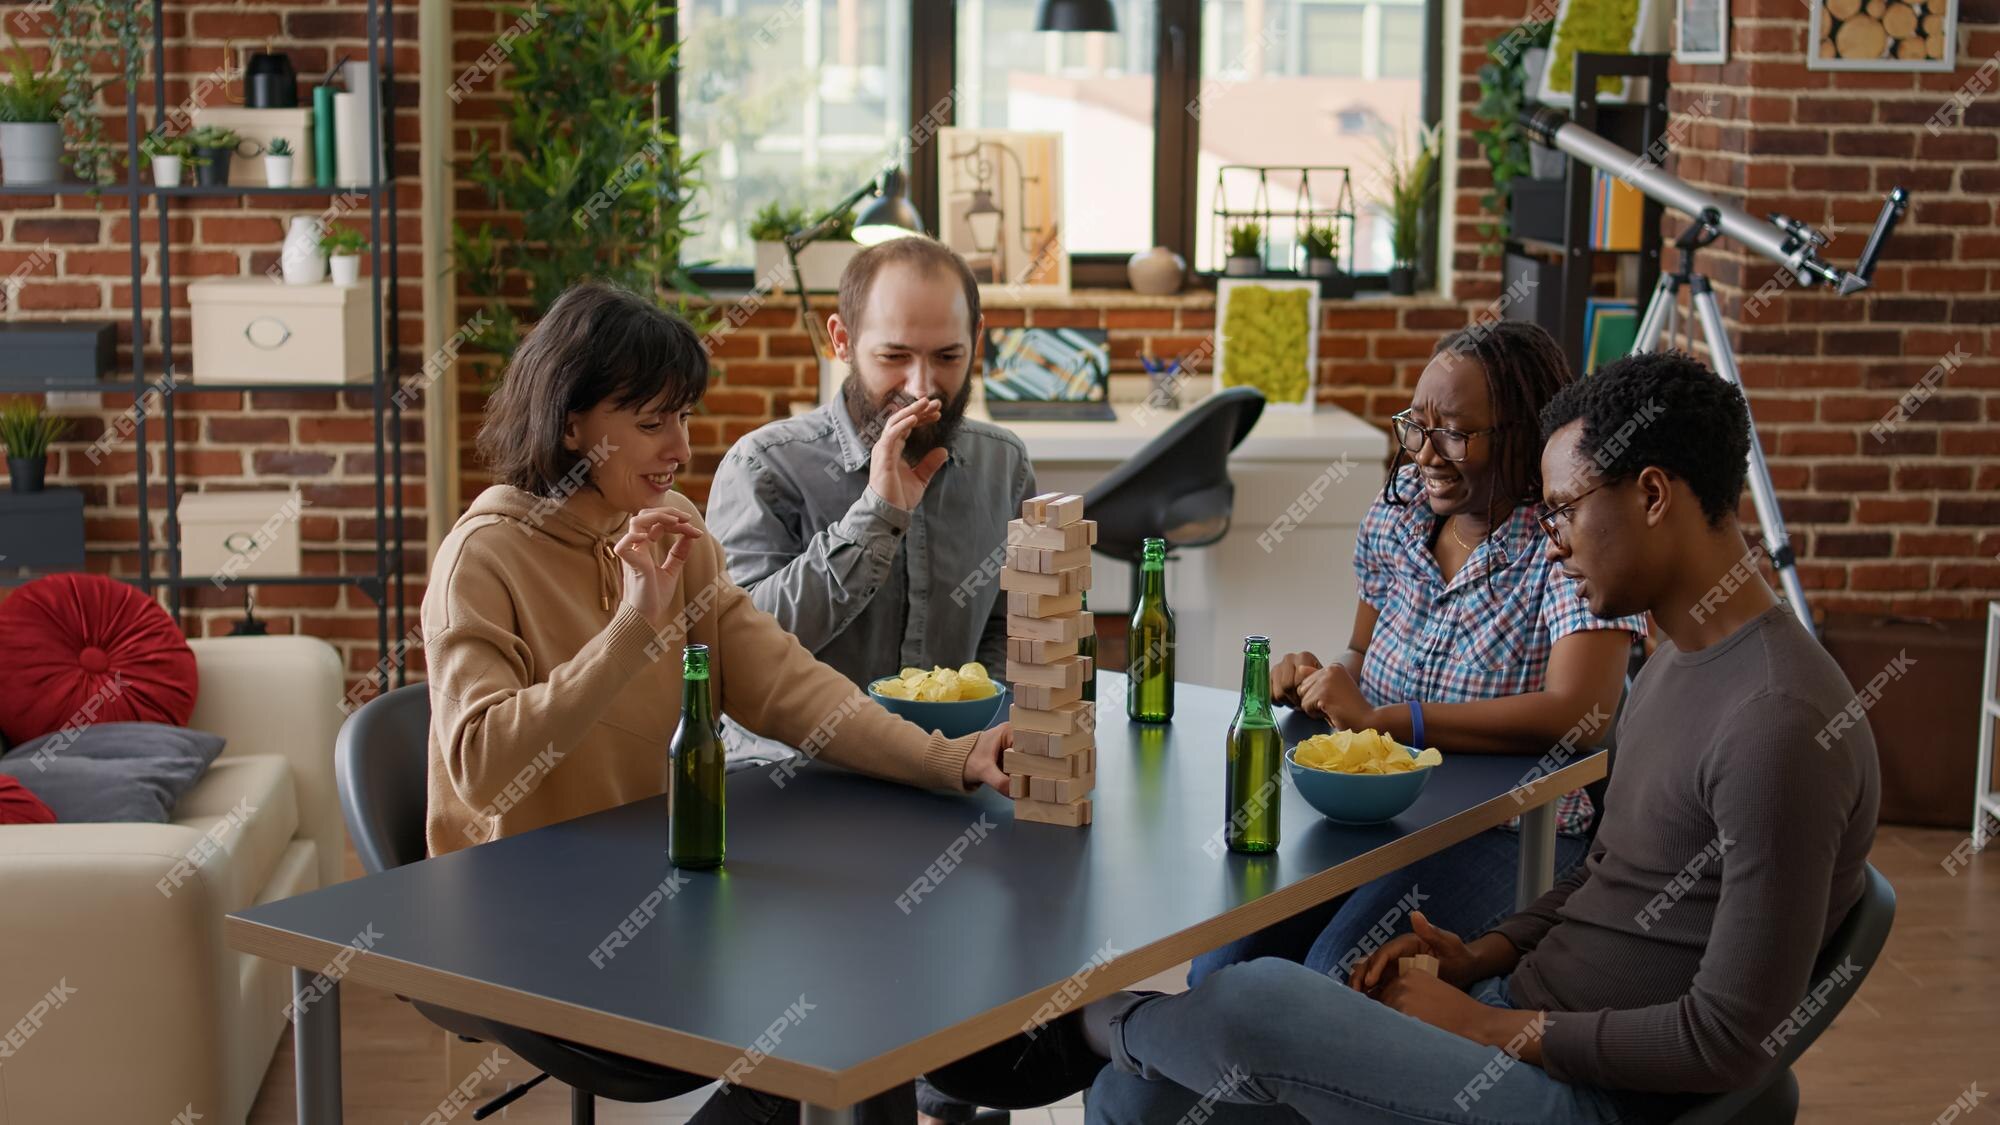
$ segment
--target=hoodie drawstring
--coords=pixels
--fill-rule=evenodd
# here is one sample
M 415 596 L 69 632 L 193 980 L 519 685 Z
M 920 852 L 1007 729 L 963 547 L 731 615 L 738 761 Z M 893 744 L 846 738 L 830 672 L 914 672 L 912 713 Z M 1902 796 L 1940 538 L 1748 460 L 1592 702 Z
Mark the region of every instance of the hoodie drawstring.
M 618 592 L 619 564 L 614 552 L 614 541 L 607 537 L 598 539 L 593 554 L 598 563 L 601 606 L 607 612 L 611 610 Z

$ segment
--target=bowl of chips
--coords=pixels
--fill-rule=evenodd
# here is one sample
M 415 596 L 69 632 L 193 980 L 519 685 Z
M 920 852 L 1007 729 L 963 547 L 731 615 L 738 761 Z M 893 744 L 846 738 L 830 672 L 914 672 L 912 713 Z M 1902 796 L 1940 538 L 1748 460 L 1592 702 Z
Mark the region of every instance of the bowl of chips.
M 928 670 L 912 667 L 903 668 L 897 675 L 880 678 L 869 685 L 869 695 L 885 708 L 927 730 L 934 730 L 951 739 L 986 729 L 1005 706 L 1007 693 L 1004 685 L 992 679 L 982 665 L 974 661 L 954 669 L 940 666 Z
M 1387 821 L 1407 810 L 1418 799 L 1434 767 L 1442 763 L 1442 755 L 1435 747 L 1419 752 L 1400 744 L 1388 734 L 1371 729 L 1359 731 L 1337 731 L 1307 738 L 1286 751 L 1285 760 L 1295 786 L 1308 803 L 1328 819 L 1345 824 L 1373 824 Z

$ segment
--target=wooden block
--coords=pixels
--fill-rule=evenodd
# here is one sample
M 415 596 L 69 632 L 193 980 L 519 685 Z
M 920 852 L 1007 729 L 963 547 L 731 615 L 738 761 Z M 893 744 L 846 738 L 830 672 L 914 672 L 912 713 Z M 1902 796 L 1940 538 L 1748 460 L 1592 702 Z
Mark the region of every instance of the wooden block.
M 1091 552 L 1088 544 L 1068 550 L 1022 546 L 1007 546 L 1006 566 L 1015 569 L 1040 573 L 1054 573 L 1090 564 Z
M 1066 527 L 1082 519 L 1083 513 L 1083 497 L 1069 493 L 1047 504 L 1040 522 L 1047 526 L 1056 527 Z
M 1056 642 L 1075 642 L 1091 630 L 1091 615 L 1079 612 L 1042 617 L 1012 615 L 1011 609 L 1006 621 L 1007 635 L 1011 638 Z
M 1035 664 L 1049 663 L 1066 656 L 1076 655 L 1080 638 L 1064 640 L 1039 640 L 1023 637 L 1009 637 L 1008 642 L 1008 659 Z
M 1422 973 L 1433 976 L 1438 974 L 1439 962 L 1435 957 L 1423 954 L 1399 957 L 1399 972 L 1406 974 L 1415 973 Z M 1033 791 L 1031 782 L 1031 796 Z
M 1012 615 L 1030 618 L 1043 618 L 1065 614 L 1075 614 L 1082 609 L 1082 595 L 1080 591 L 1058 595 L 1028 594 L 1009 592 L 1007 612 Z
M 1045 595 L 1064 595 L 1089 591 L 1093 574 L 1088 564 L 1051 573 L 1034 572 L 1010 568 L 1003 569 L 1000 579 L 1001 589 L 1011 592 Z
M 1008 524 L 1007 544 L 1067 551 L 1095 543 L 1095 521 L 1081 520 L 1064 527 L 1054 527 L 1029 523 L 1024 520 L 1015 520 Z
M 1057 803 L 1067 803 L 1089 794 L 1095 788 L 1094 772 L 1077 777 L 1065 779 L 1043 778 L 1027 778 L 1029 785 L 1028 797 L 1033 800 Z M 1010 796 L 1013 788 L 1010 783 Z
M 1010 722 L 1016 730 L 1037 731 L 1061 735 L 1082 731 L 1094 731 L 1094 703 L 1085 701 L 1078 701 L 1062 705 L 1052 710 L 1034 710 L 1016 706 L 1010 706 Z
M 1068 803 L 1055 803 L 1032 800 L 1016 800 L 1015 805 L 1015 817 L 1017 821 L 1027 821 L 1071 827 L 1081 827 L 1091 822 L 1091 801 L 1087 796 Z
M 1025 753 L 1010 749 L 1003 753 L 1002 769 L 1011 776 L 1018 776 L 1065 779 L 1094 773 L 1094 749 L 1063 757 L 1047 757 Z
M 1082 699 L 1082 684 L 1065 687 L 1052 687 L 1038 684 L 1016 683 L 1012 687 L 1014 702 L 1026 708 L 1037 710 L 1052 710 L 1064 704 Z
M 1021 663 L 1009 660 L 1006 670 L 1006 680 L 1013 685 L 1034 685 L 1052 688 L 1079 687 L 1089 676 L 1091 665 L 1089 658 L 1080 656 L 1069 656 L 1044 664 Z
M 1021 730 L 1013 732 L 1013 749 L 1025 753 L 1049 757 L 1065 757 L 1084 751 L 1094 750 L 1094 730 L 1075 731 L 1061 735 L 1040 731 Z
M 1036 495 L 1022 502 L 1021 519 L 1028 523 L 1039 525 L 1045 523 L 1047 510 L 1050 505 L 1065 498 L 1065 494 L 1058 491 L 1052 491 Z
M 1019 799 L 1027 798 L 1032 796 L 1032 782 L 1036 780 L 1025 774 L 1008 774 L 1007 794 L 1010 798 Z

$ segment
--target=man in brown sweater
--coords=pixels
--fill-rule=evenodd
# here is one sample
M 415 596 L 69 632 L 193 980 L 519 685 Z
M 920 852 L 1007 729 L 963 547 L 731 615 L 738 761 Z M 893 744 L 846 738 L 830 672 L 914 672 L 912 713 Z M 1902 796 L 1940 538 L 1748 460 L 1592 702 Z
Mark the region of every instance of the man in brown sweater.
M 1646 664 L 1624 710 L 1605 820 L 1585 863 L 1525 911 L 1467 942 L 1413 915 L 1415 932 L 1390 941 L 1343 982 L 1276 958 L 1228 966 L 1182 996 L 1120 994 L 1082 1010 L 1073 1034 L 1112 1063 L 1098 1074 L 1088 1102 L 1092 1122 L 1167 1122 L 1198 1108 L 1211 1123 L 1436 1121 L 1568 1125 L 1672 1118 L 1693 1094 L 1749 1088 L 1769 1078 L 1820 948 L 1861 896 L 1879 796 L 1875 749 L 1866 723 L 1850 721 L 1855 694 L 1829 656 L 1759 577 L 1739 582 L 1745 541 L 1736 519 L 1750 437 L 1741 393 L 1685 355 L 1631 356 L 1563 389 L 1544 411 L 1544 526 L 1550 554 L 1600 618 L 1650 611 L 1668 639 Z M 1422 952 L 1438 958 L 1438 976 L 1397 973 L 1398 958 Z M 1028 1055 L 1054 1047 L 1002 1045 Z

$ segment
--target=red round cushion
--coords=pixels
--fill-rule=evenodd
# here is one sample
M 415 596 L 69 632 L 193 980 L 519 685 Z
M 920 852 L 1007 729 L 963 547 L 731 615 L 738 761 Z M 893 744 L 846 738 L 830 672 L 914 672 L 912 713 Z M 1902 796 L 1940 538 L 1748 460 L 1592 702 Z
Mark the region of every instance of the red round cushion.
M 132 585 L 97 575 L 64 572 L 22 586 L 0 604 L 0 731 L 15 746 L 68 725 L 85 726 L 94 722 L 147 721 L 184 727 L 192 714 L 198 692 L 198 674 L 193 652 L 170 615 L 153 599 Z
M 55 823 L 56 816 L 36 795 L 12 776 L 0 774 L 0 825 Z

